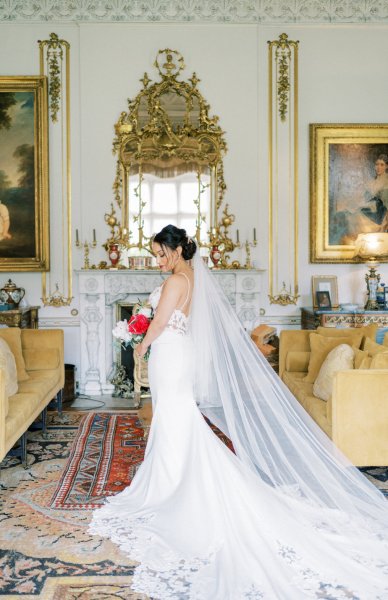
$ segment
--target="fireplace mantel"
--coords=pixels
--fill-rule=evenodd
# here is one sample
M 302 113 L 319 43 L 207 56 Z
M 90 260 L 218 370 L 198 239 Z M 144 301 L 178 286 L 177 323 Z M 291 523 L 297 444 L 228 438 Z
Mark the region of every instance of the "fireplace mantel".
M 117 303 L 135 303 L 138 299 L 143 300 L 147 298 L 151 291 L 161 283 L 165 277 L 157 270 L 93 270 L 76 270 L 79 281 L 80 305 L 81 361 L 80 392 L 84 394 L 99 395 L 112 393 L 114 387 L 109 381 L 109 376 L 113 372 L 116 359 L 116 351 L 113 344 L 112 329 L 117 319 Z M 259 304 L 262 270 L 253 269 L 225 270 L 220 269 L 212 271 L 244 326 L 249 331 L 259 323 Z

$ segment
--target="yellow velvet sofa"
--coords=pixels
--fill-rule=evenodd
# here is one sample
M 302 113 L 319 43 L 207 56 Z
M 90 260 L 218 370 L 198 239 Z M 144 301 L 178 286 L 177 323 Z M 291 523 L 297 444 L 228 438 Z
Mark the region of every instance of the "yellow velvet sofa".
M 313 383 L 304 380 L 308 370 L 310 354 L 310 335 L 313 331 L 305 330 L 283 330 L 280 336 L 279 369 L 280 377 L 300 403 L 314 420 L 355 466 L 388 466 L 388 369 L 351 369 L 337 372 L 334 377 L 332 398 L 327 402 L 313 395 Z
M 64 336 L 62 330 L 50 330 L 9 328 L 0 330 L 0 336 L 8 342 L 15 357 L 18 374 L 18 391 L 8 398 L 5 392 L 5 371 L 0 369 L 0 461 L 6 455 L 19 439 L 21 440 L 21 456 L 23 464 L 26 465 L 26 432 L 32 423 L 38 418 L 40 414 L 44 413 L 43 425 L 45 425 L 45 414 L 48 403 L 61 394 L 64 384 Z

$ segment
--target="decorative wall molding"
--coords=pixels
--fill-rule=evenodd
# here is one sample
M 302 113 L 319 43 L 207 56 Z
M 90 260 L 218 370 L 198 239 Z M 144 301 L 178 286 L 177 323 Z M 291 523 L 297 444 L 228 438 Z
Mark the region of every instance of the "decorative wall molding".
M 265 324 L 274 326 L 278 326 L 281 328 L 286 328 L 289 326 L 295 327 L 296 325 L 299 329 L 301 325 L 301 315 L 285 315 L 287 316 L 279 315 L 273 315 L 267 314 L 264 316 L 260 316 L 260 324 Z
M 43 317 L 39 316 L 39 328 L 43 329 L 58 328 L 67 328 L 72 327 L 79 328 L 80 324 L 80 317 L 68 317 L 64 316 L 54 317 Z
M 0 21 L 7 22 L 20 21 L 59 22 L 135 22 L 156 23 L 160 22 L 211 23 L 272 23 L 371 23 L 388 22 L 388 0 L 291 0 L 226 0 L 153 0 L 0 0 Z

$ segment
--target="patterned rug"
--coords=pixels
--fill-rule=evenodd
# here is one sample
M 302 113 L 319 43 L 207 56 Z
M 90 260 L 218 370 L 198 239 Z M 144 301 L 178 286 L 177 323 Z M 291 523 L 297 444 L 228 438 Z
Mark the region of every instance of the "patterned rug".
M 97 508 L 102 505 L 107 497 L 117 494 L 130 484 L 143 459 L 146 443 L 144 439 L 144 429 L 137 416 L 131 416 L 127 414 L 97 413 L 91 413 L 84 416 L 79 426 L 66 468 L 50 503 L 50 507 L 65 510 Z
M 19 458 L 8 457 L 1 463 L 0 494 L 0 599 L 11 600 L 21 597 L 28 600 L 147 600 L 146 596 L 131 592 L 130 586 L 134 563 L 109 541 L 88 534 L 87 528 L 91 515 L 90 507 L 100 503 L 104 493 L 108 495 L 118 491 L 129 482 L 142 459 L 145 445 L 142 439 L 142 427 L 137 418 L 127 413 L 81 413 L 69 411 L 60 419 L 54 414 L 49 414 L 49 429 L 45 437 L 39 432 L 30 433 L 28 443 L 28 469 L 21 468 Z M 388 468 L 370 468 L 361 470 L 388 498 Z M 88 472 L 85 478 L 82 473 L 84 465 Z M 114 454 L 121 455 L 115 462 Z M 93 471 L 96 482 L 92 483 Z M 227 438 L 218 432 L 227 443 Z M 120 467 L 121 460 L 126 467 Z
M 90 415 L 73 411 L 64 412 L 61 419 L 54 413 L 49 413 L 47 433 L 45 437 L 39 432 L 29 433 L 28 449 L 28 469 L 21 468 L 19 458 L 8 457 L 1 462 L 0 493 L 0 597 L 9 600 L 21 597 L 25 600 L 95 600 L 99 599 L 132 600 L 145 600 L 147 596 L 131 592 L 130 585 L 134 564 L 110 542 L 88 534 L 87 528 L 91 515 L 90 511 L 73 508 L 64 510 L 50 507 L 68 460 L 79 425 Z M 112 412 L 116 420 L 118 415 Z

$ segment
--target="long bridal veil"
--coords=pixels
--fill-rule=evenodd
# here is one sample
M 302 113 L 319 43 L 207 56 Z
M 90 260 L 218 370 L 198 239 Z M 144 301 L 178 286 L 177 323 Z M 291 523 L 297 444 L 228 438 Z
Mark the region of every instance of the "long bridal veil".
M 388 505 L 383 495 L 345 458 L 305 411 L 268 364 L 249 337 L 220 287 L 205 265 L 197 250 L 194 260 L 194 291 L 191 312 L 191 331 L 195 352 L 195 397 L 201 411 L 231 439 L 237 456 L 263 480 L 281 493 L 300 499 L 300 506 L 319 508 L 323 520 L 330 518 L 330 529 L 343 535 L 346 522 L 357 536 L 364 550 L 370 542 L 373 559 L 386 562 L 388 554 Z

